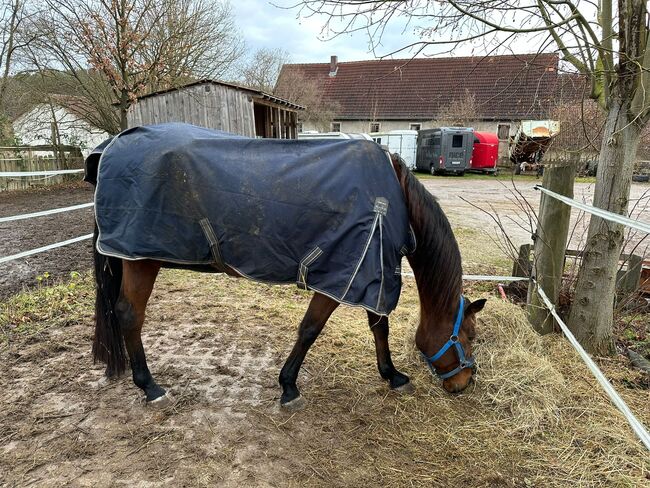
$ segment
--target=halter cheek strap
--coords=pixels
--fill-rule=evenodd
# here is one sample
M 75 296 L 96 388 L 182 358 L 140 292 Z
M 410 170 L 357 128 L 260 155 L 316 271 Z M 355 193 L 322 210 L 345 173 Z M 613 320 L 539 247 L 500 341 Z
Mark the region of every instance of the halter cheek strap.
M 460 328 L 462 323 L 464 308 L 464 298 L 461 294 L 459 308 L 456 318 L 451 336 L 438 352 L 429 358 L 423 352 L 422 355 L 433 373 L 437 375 L 441 379 L 446 379 L 455 375 L 464 369 L 474 366 L 474 357 L 466 357 L 465 352 L 459 339 Z M 436 369 L 433 363 L 438 360 L 452 347 L 455 349 L 459 361 L 459 365 L 451 371 L 444 373 L 439 373 Z

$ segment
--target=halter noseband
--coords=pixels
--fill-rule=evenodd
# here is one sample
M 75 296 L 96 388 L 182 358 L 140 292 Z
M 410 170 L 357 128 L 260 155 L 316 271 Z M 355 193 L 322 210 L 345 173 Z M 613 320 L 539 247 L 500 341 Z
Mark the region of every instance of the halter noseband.
M 464 312 L 464 298 L 461 294 L 459 308 L 456 318 L 451 336 L 438 352 L 429 358 L 423 353 L 421 353 L 433 373 L 443 380 L 452 377 L 464 369 L 474 366 L 474 357 L 466 357 L 464 349 L 459 340 L 459 334 Z M 452 345 L 454 347 L 458 357 L 459 365 L 451 371 L 444 373 L 439 373 L 436 369 L 433 363 L 442 357 Z

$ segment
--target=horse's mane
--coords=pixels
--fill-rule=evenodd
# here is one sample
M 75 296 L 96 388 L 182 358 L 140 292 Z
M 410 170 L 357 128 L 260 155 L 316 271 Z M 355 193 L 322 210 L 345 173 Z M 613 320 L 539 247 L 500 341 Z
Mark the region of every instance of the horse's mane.
M 419 284 L 421 299 L 424 295 L 433 309 L 442 313 L 453 313 L 462 290 L 462 272 L 461 257 L 458 245 L 448 220 L 437 200 L 410 171 L 401 158 L 393 156 L 393 162 L 405 196 L 410 222 L 415 232 L 417 243 L 416 250 L 409 260 L 420 278 Z

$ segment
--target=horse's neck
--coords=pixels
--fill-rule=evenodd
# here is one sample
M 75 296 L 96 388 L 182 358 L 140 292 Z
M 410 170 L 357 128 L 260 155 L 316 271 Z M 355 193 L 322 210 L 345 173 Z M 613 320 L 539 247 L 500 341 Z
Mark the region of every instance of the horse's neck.
M 461 291 L 461 281 L 462 271 L 460 264 L 459 249 L 450 246 L 457 246 L 456 242 L 448 222 L 443 215 L 436 218 L 426 214 L 431 211 L 436 212 L 443 212 L 435 202 L 430 209 L 412 208 L 409 201 L 408 205 L 409 219 L 414 232 L 417 244 L 415 252 L 407 257 L 415 276 L 421 305 L 422 320 L 437 322 L 454 315 L 454 308 L 457 304 Z

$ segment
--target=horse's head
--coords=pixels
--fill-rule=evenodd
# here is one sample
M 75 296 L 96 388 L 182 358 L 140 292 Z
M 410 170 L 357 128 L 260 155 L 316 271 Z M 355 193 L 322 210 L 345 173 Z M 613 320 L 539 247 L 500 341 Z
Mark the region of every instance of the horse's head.
M 431 319 L 421 321 L 416 333 L 416 344 L 433 373 L 443 380 L 443 388 L 450 393 L 457 393 L 465 389 L 471 383 L 473 372 L 474 360 L 472 356 L 473 342 L 475 338 L 475 326 L 476 314 L 482 310 L 487 300 L 481 299 L 473 302 L 461 296 L 458 306 L 452 317 L 435 323 Z

